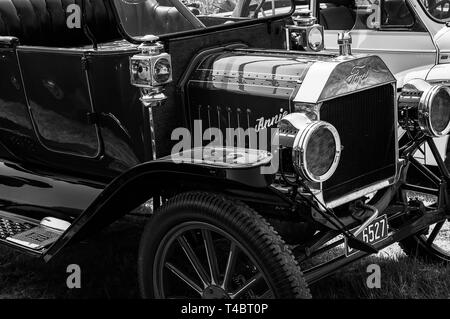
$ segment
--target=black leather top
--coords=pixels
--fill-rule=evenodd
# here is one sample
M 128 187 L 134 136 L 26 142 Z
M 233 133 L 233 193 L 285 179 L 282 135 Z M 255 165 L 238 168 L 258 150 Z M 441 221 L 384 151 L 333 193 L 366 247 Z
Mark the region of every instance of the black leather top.
M 30 45 L 53 46 L 69 47 L 90 44 L 90 40 L 85 35 L 82 29 L 68 29 L 67 20 L 72 12 L 67 12 L 67 8 L 71 4 L 81 5 L 82 0 L 0 0 L 0 36 L 14 36 L 18 38 L 21 44 Z M 173 6 L 165 6 L 167 0 L 150 0 L 138 5 L 122 5 L 119 9 L 119 14 L 124 16 L 125 25 L 128 32 L 132 35 L 159 35 L 192 29 L 192 25 Z M 107 5 L 105 0 L 86 0 L 87 23 L 98 42 L 117 40 L 119 36 L 113 14 Z
M 0 0 L 0 36 L 14 36 L 18 38 L 21 44 L 32 45 L 55 46 L 73 46 L 90 44 L 90 40 L 85 35 L 82 29 L 73 28 L 69 29 L 67 25 L 67 19 L 72 12 L 67 12 L 67 7 L 71 4 L 77 4 L 81 6 L 81 0 Z M 107 8 L 105 2 L 108 0 L 86 0 L 87 21 L 94 35 L 100 42 L 114 40 L 119 38 L 118 32 L 114 22 L 112 13 Z

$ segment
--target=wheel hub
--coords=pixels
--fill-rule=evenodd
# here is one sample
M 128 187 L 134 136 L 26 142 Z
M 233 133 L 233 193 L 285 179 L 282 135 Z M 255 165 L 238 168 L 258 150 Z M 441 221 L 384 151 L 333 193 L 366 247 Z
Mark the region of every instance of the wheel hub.
M 202 295 L 203 299 L 229 299 L 229 297 L 225 290 L 220 287 L 212 285 L 203 290 L 203 291 Z

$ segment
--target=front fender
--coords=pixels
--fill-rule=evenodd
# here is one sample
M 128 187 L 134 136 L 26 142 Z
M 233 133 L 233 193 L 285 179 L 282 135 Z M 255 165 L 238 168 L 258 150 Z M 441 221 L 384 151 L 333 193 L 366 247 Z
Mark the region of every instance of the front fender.
M 428 65 L 406 70 L 395 74 L 395 78 L 397 79 L 397 88 L 400 89 L 404 86 L 404 84 L 413 79 L 422 79 L 432 83 L 442 83 L 446 85 L 450 85 L 450 64 L 440 64 L 434 65 Z
M 249 202 L 253 201 L 261 203 L 276 205 L 289 205 L 289 200 L 270 186 L 274 175 L 266 174 L 261 174 L 261 165 L 253 165 L 241 167 L 225 166 L 216 166 L 203 163 L 176 163 L 166 159 L 140 164 L 115 179 L 102 191 L 92 203 L 72 224 L 58 240 L 46 252 L 43 256 L 44 260 L 48 261 L 63 248 L 70 243 L 80 240 L 88 235 L 101 229 L 115 221 L 153 196 L 173 194 L 191 190 L 200 190 L 223 193 Z
M 431 68 L 427 75 L 427 76 L 426 80 L 435 83 L 442 83 L 446 85 L 450 85 L 450 64 L 438 64 Z
M 427 76 L 430 71 L 434 66 L 434 65 L 435 64 L 431 65 L 422 66 L 406 70 L 403 71 L 395 74 L 395 77 L 397 81 L 397 89 L 399 89 L 403 88 L 404 84 L 408 83 L 410 80 L 415 79 L 421 79 L 426 80 Z

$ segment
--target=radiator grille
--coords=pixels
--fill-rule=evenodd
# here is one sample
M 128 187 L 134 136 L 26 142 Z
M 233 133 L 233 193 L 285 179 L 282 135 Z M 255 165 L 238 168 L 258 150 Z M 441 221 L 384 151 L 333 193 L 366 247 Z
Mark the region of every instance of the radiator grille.
M 331 100 L 323 103 L 320 115 L 322 120 L 329 122 L 335 126 L 339 133 L 344 147 L 339 166 L 331 179 L 323 183 L 324 197 L 325 201 L 330 201 L 363 187 L 395 175 L 396 151 L 396 131 L 394 99 L 394 87 L 389 84 Z

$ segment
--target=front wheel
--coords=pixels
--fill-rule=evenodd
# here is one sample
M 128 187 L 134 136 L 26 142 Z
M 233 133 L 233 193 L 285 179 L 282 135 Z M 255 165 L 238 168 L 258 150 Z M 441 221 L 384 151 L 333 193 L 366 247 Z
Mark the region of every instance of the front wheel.
M 233 299 L 260 298 L 310 298 L 310 293 L 299 267 L 289 248 L 269 224 L 256 212 L 244 204 L 214 194 L 191 192 L 177 195 L 162 206 L 149 222 L 144 231 L 140 246 L 138 265 L 139 282 L 142 298 L 188 298 Z

